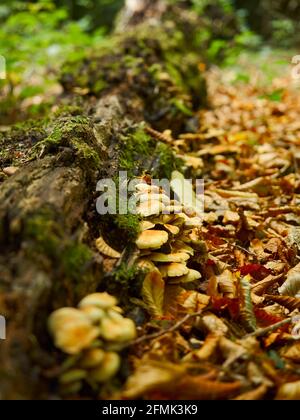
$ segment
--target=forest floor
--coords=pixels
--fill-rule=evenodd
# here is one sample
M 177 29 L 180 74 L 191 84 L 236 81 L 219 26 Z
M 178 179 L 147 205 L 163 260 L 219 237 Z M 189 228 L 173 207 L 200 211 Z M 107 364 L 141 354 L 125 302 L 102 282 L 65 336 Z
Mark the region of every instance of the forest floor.
M 193 257 L 187 262 L 189 273 L 182 276 L 179 264 L 166 268 L 159 256 L 154 257 L 150 250 L 142 252 L 143 262 L 151 260 L 159 270 L 147 275 L 143 290 L 144 304 L 156 319 L 138 328 L 140 337 L 132 348 L 129 359 L 135 368 L 125 386 L 123 397 L 132 398 L 235 399 L 300 399 L 300 345 L 299 341 L 300 277 L 299 253 L 300 249 L 300 124 L 299 120 L 300 106 L 299 85 L 292 77 L 289 57 L 266 50 L 259 55 L 242 57 L 236 65 L 228 68 L 212 68 L 207 71 L 207 78 L 210 108 L 200 111 L 200 132 L 191 134 L 185 133 L 171 143 L 174 150 L 185 162 L 186 167 L 193 178 L 205 178 L 205 205 L 202 227 L 193 227 L 190 216 L 185 211 L 191 231 L 184 230 L 171 246 L 172 252 L 177 251 L 180 240 L 192 248 Z M 194 281 L 190 273 L 199 270 L 202 279 Z M 159 220 L 147 218 L 153 222 L 152 228 Z
M 137 399 L 300 399 L 300 183 L 300 106 L 299 83 L 292 78 L 291 54 L 264 49 L 260 54 L 241 56 L 236 64 L 224 68 L 212 67 L 206 71 L 209 108 L 200 110 L 190 120 L 191 133 L 186 132 L 174 138 L 169 131 L 149 134 L 168 145 L 182 161 L 186 178 L 204 179 L 204 211 L 201 215 L 185 204 L 168 201 L 162 190 L 152 189 L 147 175 L 136 191 L 149 201 L 160 202 L 155 211 L 148 213 L 145 206 L 134 258 L 137 267 L 146 271 L 140 298 L 129 298 L 132 310 L 125 314 L 134 320 L 137 328 L 137 338 L 132 339 L 132 323 L 122 320 L 113 298 L 107 312 L 112 312 L 114 319 L 107 320 L 107 338 L 116 331 L 116 337 L 126 335 L 118 323 L 124 323 L 131 338 L 125 346 L 111 346 L 105 360 L 101 349 L 84 349 L 85 354 L 72 355 L 53 371 L 51 378 L 58 376 L 62 394 L 77 398 L 82 397 Z M 100 241 L 97 246 L 104 259 L 104 271 L 114 274 L 121 255 Z M 4 149 L 6 160 L 13 156 L 11 172 L 0 172 L 0 182 L 13 175 L 15 163 L 26 162 L 28 158 L 22 148 L 24 137 L 17 150 Z M 118 370 L 120 374 L 100 388 L 92 381 L 105 382 L 105 373 L 110 380 Z M 162 209 L 167 206 L 179 209 L 179 214 L 163 214 Z M 99 330 L 88 325 L 89 339 L 94 340 Z M 77 311 L 78 322 L 85 328 L 87 323 Z M 99 367 L 91 366 L 87 353 Z M 109 364 L 104 375 L 103 359 Z

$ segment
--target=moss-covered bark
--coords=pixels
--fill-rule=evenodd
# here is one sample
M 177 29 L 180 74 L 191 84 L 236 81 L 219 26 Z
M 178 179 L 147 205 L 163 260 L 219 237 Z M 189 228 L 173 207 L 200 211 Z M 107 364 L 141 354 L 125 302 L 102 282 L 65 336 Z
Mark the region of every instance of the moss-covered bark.
M 16 127 L 1 136 L 0 166 L 16 165 L 20 169 L 11 177 L 2 176 L 0 180 L 0 312 L 8 319 L 7 339 L 0 344 L 0 398 L 44 398 L 51 394 L 49 381 L 45 372 L 55 366 L 55 353 L 47 335 L 46 320 L 50 311 L 60 306 L 74 305 L 86 294 L 101 288 L 103 268 L 101 258 L 95 251 L 93 242 L 107 222 L 96 213 L 95 207 L 97 179 L 117 176 L 118 169 L 127 169 L 132 176 L 145 169 L 160 177 L 169 175 L 171 170 L 179 164 L 165 145 L 145 134 L 143 130 L 143 121 L 159 129 L 181 130 L 192 114 L 192 109 L 200 104 L 197 98 L 205 100 L 205 86 L 197 65 L 199 58 L 193 42 L 193 30 L 199 30 L 196 18 L 183 13 L 175 18 L 172 10 L 166 10 L 154 26 L 146 19 L 135 28 L 114 36 L 105 51 L 86 58 L 85 62 L 65 67 L 61 78 L 65 91 L 64 98 L 58 98 L 59 110 L 45 120 Z M 125 232 L 137 225 L 133 219 L 128 221 L 119 217 L 109 222 L 114 229 Z M 126 276 L 119 274 L 120 285 Z

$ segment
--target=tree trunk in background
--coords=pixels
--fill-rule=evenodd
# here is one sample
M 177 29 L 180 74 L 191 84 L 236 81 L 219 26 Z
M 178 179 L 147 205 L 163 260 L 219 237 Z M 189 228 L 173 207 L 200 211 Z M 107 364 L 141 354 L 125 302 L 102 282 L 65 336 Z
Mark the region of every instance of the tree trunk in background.
M 16 174 L 4 180 L 0 186 L 0 313 L 7 319 L 7 339 L 0 342 L 0 398 L 51 398 L 49 381 L 44 373 L 55 365 L 56 353 L 47 332 L 46 322 L 49 312 L 58 307 L 76 305 L 83 296 L 100 288 L 103 275 L 102 259 L 93 248 L 94 239 L 100 234 L 101 218 L 95 211 L 96 183 L 99 178 L 115 176 L 119 166 L 120 139 L 138 123 L 145 121 L 158 129 L 171 129 L 177 132 L 183 130 L 192 110 L 199 107 L 201 100 L 205 102 L 205 84 L 198 68 L 201 49 L 194 42 L 194 36 L 201 28 L 198 19 L 188 11 L 166 6 L 163 1 L 128 2 L 129 8 L 122 11 L 117 32 L 105 47 L 80 63 L 65 67 L 61 79 L 65 92 L 63 98 L 58 98 L 59 111 L 46 121 L 38 122 L 23 132 L 8 132 L 2 140 L 2 146 L 9 145 L 11 151 L 22 145 L 26 158 Z M 4 167 L 11 157 L 7 156 L 0 164 Z M 69 104 L 65 108 L 60 103 Z

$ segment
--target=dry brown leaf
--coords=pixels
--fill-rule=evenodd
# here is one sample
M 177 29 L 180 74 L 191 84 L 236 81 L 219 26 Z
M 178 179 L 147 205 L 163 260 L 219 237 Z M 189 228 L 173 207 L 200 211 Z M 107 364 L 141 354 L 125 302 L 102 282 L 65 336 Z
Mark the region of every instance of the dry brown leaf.
M 206 295 L 193 291 L 183 290 L 185 291 L 181 292 L 177 299 L 178 303 L 188 312 L 193 312 L 195 313 L 200 311 L 206 308 L 208 305 L 210 301 L 210 297 Z
M 294 361 L 292 362 L 300 363 L 300 344 L 299 342 L 295 344 L 294 344 L 287 349 L 282 352 L 282 356 L 288 359 Z
M 142 290 L 142 296 L 144 301 L 148 308 L 150 314 L 155 317 L 159 317 L 163 316 L 164 292 L 165 288 L 165 284 L 159 271 L 156 268 L 155 270 L 147 274 L 144 280 Z
M 277 283 L 282 277 L 282 275 L 275 276 L 269 275 L 264 279 L 251 286 L 251 291 L 257 295 L 259 296 L 262 295 L 265 291 L 267 289 Z
M 235 398 L 235 400 L 260 400 L 264 397 L 268 390 L 268 387 L 265 385 L 260 385 L 259 387 L 255 389 L 244 393 Z
M 229 270 L 225 270 L 221 275 L 217 276 L 217 281 L 219 286 L 219 290 L 223 293 L 225 297 L 231 298 L 235 298 L 237 293 L 237 279 L 235 275 Z
M 300 400 L 300 381 L 296 381 L 296 382 L 285 383 L 279 387 L 276 397 L 277 400 Z
M 198 359 L 203 361 L 208 360 L 212 357 L 216 350 L 218 346 L 220 338 L 220 336 L 212 334 L 209 334 L 206 338 L 204 343 L 202 347 L 198 350 L 193 353 L 196 357 Z
M 264 295 L 265 299 L 274 301 L 275 302 L 283 306 L 291 311 L 295 310 L 296 309 L 300 309 L 300 298 L 296 298 L 288 296 L 270 295 Z
M 172 383 L 176 383 L 185 373 L 185 368 L 179 365 L 175 365 L 167 362 L 163 362 L 149 361 L 149 362 L 140 364 L 133 374 L 129 377 L 125 386 L 125 390 L 123 393 L 123 397 L 127 399 L 136 399 L 154 390 L 159 391 L 169 388 Z

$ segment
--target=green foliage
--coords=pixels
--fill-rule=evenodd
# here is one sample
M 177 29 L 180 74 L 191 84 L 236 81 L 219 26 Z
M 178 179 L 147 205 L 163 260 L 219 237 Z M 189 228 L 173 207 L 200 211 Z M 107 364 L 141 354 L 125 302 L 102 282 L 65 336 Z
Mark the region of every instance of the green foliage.
M 57 71 L 66 59 L 72 62 L 84 57 L 87 49 L 95 45 L 103 39 L 103 30 L 101 29 L 88 34 L 85 19 L 74 22 L 70 20 L 67 8 L 63 7 L 57 7 L 52 0 L 40 0 L 38 3 L 13 1 L 0 9 L 0 53 L 6 60 L 7 80 L 0 80 L 0 87 L 4 88 L 3 93 L 7 96 L 12 96 L 21 101 L 48 92 L 56 81 L 56 75 Z

